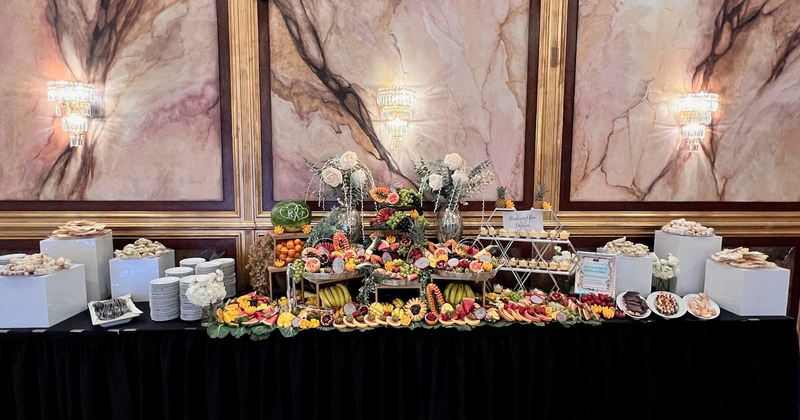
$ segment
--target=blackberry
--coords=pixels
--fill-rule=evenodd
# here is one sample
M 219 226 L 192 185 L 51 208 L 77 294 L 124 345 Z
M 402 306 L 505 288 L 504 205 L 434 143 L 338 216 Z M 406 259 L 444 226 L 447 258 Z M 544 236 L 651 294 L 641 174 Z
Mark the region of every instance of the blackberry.
M 413 223 L 412 219 L 408 216 L 406 216 L 397 224 L 396 229 L 402 231 L 408 231 L 412 228 Z

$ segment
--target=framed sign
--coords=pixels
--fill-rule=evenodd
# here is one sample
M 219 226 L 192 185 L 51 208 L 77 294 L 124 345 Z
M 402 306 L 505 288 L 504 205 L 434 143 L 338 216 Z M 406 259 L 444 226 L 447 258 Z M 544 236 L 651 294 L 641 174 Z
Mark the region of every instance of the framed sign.
M 513 229 L 517 231 L 525 230 L 527 231 L 534 230 L 539 231 L 543 230 L 543 210 L 539 209 L 531 209 L 526 211 L 508 210 L 502 212 L 504 229 Z
M 578 266 L 575 279 L 574 292 L 578 294 L 585 294 L 590 293 L 614 295 L 616 267 L 616 256 L 612 254 L 595 253 L 578 251 Z

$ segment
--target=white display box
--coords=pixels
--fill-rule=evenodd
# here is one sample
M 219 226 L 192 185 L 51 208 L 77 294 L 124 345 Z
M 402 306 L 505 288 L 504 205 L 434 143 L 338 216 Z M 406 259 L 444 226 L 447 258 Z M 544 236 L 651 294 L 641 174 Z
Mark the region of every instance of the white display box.
M 787 311 L 790 276 L 790 270 L 783 268 L 766 268 L 750 269 L 734 267 L 728 264 L 718 262 L 707 258 L 705 273 L 705 293 L 722 308 L 740 316 L 785 316 Z
M 655 231 L 654 251 L 659 258 L 667 258 L 669 252 L 679 259 L 679 272 L 669 291 L 682 296 L 693 293 L 698 293 L 704 290 L 705 269 L 706 261 L 712 254 L 722 249 L 722 237 L 716 235 L 707 237 L 693 236 L 684 236 L 671 234 L 659 230 Z
M 651 293 L 652 277 L 652 259 L 648 256 L 636 257 L 616 255 L 616 294 L 632 290 L 639 292 L 643 296 L 647 296 Z
M 54 258 L 62 257 L 70 259 L 73 264 L 84 264 L 86 272 L 86 288 L 87 300 L 84 305 L 91 301 L 99 301 L 110 297 L 110 285 L 109 262 L 113 256 L 113 245 L 112 232 L 103 235 L 90 238 L 78 238 L 62 239 L 50 238 L 40 241 L 40 251 Z
M 58 271 L 50 274 L 38 276 L 0 276 L 0 328 L 48 328 L 73 316 L 87 309 L 85 267 L 81 264 L 73 264 L 70 268 Z
M 150 281 L 165 276 L 165 270 L 175 267 L 175 257 L 174 250 L 169 249 L 168 252 L 158 257 L 131 259 L 112 258 L 109 262 L 111 289 L 111 297 L 113 298 L 131 294 L 131 301 L 138 302 L 149 301 L 149 295 Z

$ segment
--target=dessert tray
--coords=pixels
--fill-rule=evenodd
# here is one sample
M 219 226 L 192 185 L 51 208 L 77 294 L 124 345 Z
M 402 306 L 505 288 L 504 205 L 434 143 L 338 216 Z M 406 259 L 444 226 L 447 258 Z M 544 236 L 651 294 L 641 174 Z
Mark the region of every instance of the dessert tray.
M 718 304 L 703 293 L 698 294 L 689 294 L 683 297 L 683 300 L 686 304 L 688 313 L 701 320 L 709 320 L 717 318 L 720 313 L 720 308 Z
M 647 318 L 652 312 L 649 306 L 644 298 L 638 292 L 634 291 L 627 291 L 617 295 L 616 300 L 617 306 L 629 317 L 633 319 L 639 320 Z M 643 311 L 640 315 L 635 315 L 631 308 L 630 309 L 626 303 L 626 299 L 633 299 L 635 295 L 636 299 L 641 299 L 641 303 Z
M 109 327 L 126 323 L 139 316 L 142 312 L 135 305 L 131 299 L 131 295 L 129 294 L 120 297 L 99 301 L 92 301 L 88 303 L 89 312 L 91 317 L 92 325 L 98 325 L 104 327 Z
M 657 291 L 650 294 L 647 298 L 648 305 L 651 311 L 665 319 L 674 319 L 679 318 L 687 312 L 687 304 L 681 297 L 673 293 L 666 291 Z

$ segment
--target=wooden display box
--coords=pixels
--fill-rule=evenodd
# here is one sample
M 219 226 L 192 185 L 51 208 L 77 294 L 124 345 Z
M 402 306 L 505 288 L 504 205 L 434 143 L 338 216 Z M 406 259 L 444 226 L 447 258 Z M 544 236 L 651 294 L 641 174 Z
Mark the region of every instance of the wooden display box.
M 301 232 L 290 232 L 281 234 L 277 234 L 273 232 L 268 232 L 266 235 L 268 249 L 272 250 L 269 258 L 270 266 L 275 267 L 275 261 L 279 260 L 281 254 L 278 248 L 279 248 L 281 244 L 289 240 L 295 240 L 299 239 L 303 241 L 300 249 L 296 249 L 297 243 L 294 244 L 295 248 L 293 248 L 295 256 L 299 258 L 302 249 L 305 245 L 305 241 L 308 237 L 308 235 Z M 277 267 L 279 268 L 286 268 L 285 267 Z M 286 261 L 288 265 L 290 262 Z

